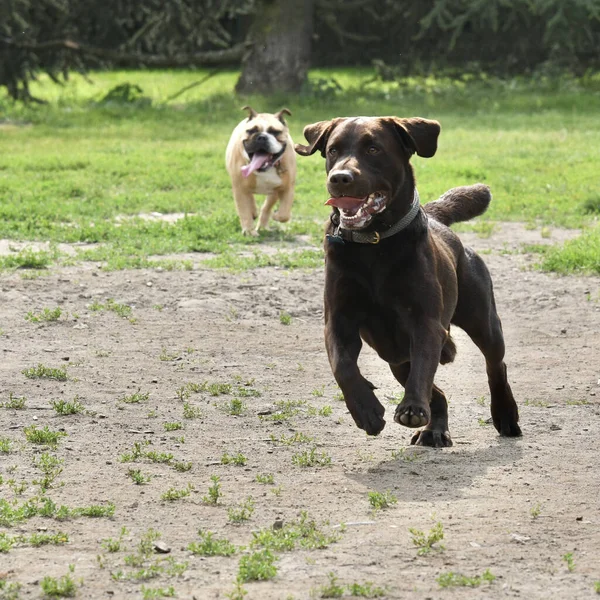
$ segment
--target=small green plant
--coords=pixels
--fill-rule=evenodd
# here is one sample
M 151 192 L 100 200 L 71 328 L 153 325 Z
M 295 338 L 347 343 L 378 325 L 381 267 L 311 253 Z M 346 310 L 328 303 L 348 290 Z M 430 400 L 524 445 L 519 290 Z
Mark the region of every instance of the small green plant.
M 480 406 L 486 406 L 486 400 L 485 396 L 480 396 L 480 397 L 476 399 L 476 403 Z
M 317 453 L 316 446 L 308 450 L 298 453 L 292 455 L 292 464 L 302 467 L 323 467 L 331 465 L 331 457 L 324 452 Z
M 247 407 L 245 403 L 241 399 L 237 398 L 232 398 L 229 402 L 222 406 L 222 410 L 228 414 L 234 416 L 238 416 L 242 415 L 245 411 Z
M 36 367 L 32 367 L 27 369 L 23 369 L 22 372 L 27 378 L 34 379 L 47 379 L 59 381 L 65 381 L 68 379 L 66 369 L 65 367 L 55 368 L 46 367 L 46 366 L 40 363 Z
M 479 419 L 478 417 L 478 424 L 483 427 L 489 426 L 491 423 L 486 419 L 480 417 Z
M 401 448 L 397 450 L 392 450 L 391 454 L 393 459 L 400 459 L 406 462 L 412 462 L 418 460 L 419 456 L 415 453 L 411 452 L 406 448 Z
M 109 298 L 104 305 L 95 300 L 90 306 L 89 309 L 95 312 L 104 311 L 108 311 L 113 312 L 119 316 L 131 320 L 132 310 L 131 306 L 124 304 L 117 303 L 113 299 Z
M 233 590 L 225 594 L 226 598 L 230 600 L 244 600 L 244 599 L 248 592 L 243 587 L 241 581 L 236 581 L 235 586 Z
M 216 505 L 218 504 L 223 495 L 221 491 L 220 477 L 216 475 L 212 475 L 211 478 L 212 483 L 208 489 L 208 494 L 201 499 L 205 504 Z
M 161 495 L 161 500 L 172 502 L 189 496 L 194 489 L 193 485 L 188 483 L 187 487 L 182 489 L 177 489 L 173 487 L 169 488 L 166 492 Z
M 11 450 L 12 440 L 6 437 L 0 437 L 0 454 L 6 454 L 10 453 Z
M 147 475 L 142 473 L 140 469 L 132 469 L 130 468 L 127 473 L 127 474 L 136 485 L 143 485 L 150 482 L 151 478 L 151 475 Z
M 176 471 L 181 472 L 186 472 L 191 470 L 193 465 L 192 462 L 188 461 L 173 461 L 172 466 Z
M 228 464 L 233 464 L 237 466 L 245 466 L 247 463 L 247 458 L 240 451 L 233 455 L 229 455 L 226 451 L 221 458 L 221 464 L 227 465 Z
M 390 396 L 386 396 L 389 405 L 396 406 L 400 404 L 404 397 L 404 392 L 397 392 Z M 342 398 L 340 399 L 343 399 L 343 395 Z
M 375 598 L 385 596 L 386 592 L 383 588 L 375 586 L 372 582 L 365 582 L 364 584 L 354 583 L 347 585 L 347 588 L 351 596 L 370 598 Z
M 277 573 L 277 568 L 275 564 L 276 557 L 267 549 L 262 550 L 243 556 L 240 560 L 238 574 L 238 581 L 243 582 L 269 580 L 274 578 Z
M 292 318 L 290 314 L 284 311 L 281 311 L 279 316 L 279 320 L 282 325 L 286 325 L 287 326 L 291 324 Z
M 263 474 L 257 474 L 255 479 L 258 483 L 265 484 L 274 484 L 274 475 L 271 473 L 267 473 Z
M 206 381 L 202 386 L 202 391 L 206 391 L 212 396 L 217 396 L 230 394 L 232 390 L 232 385 L 228 383 L 222 383 L 216 382 L 209 384 Z
M 42 472 L 43 476 L 41 480 L 34 480 L 34 484 L 39 485 L 43 492 L 51 487 L 54 481 L 60 474 L 63 470 L 63 466 L 64 460 L 51 455 L 47 453 L 42 453 L 35 463 L 36 467 Z
M 529 511 L 532 518 L 535 519 L 539 516 L 541 512 L 542 506 L 539 502 L 537 504 L 532 507 L 531 507 L 530 511 Z
M 190 404 L 188 402 L 184 402 L 183 409 L 183 417 L 186 419 L 198 419 L 202 417 L 202 412 L 200 408 L 194 407 Z
M 26 397 L 17 397 L 10 393 L 9 396 L 9 400 L 2 403 L 0 403 L 0 407 L 8 409 L 12 409 L 21 410 L 25 408 L 26 402 Z
M 197 534 L 201 537 L 201 542 L 193 542 L 188 545 L 187 549 L 196 555 L 211 556 L 228 556 L 232 555 L 237 551 L 234 545 L 226 539 L 215 539 L 213 532 L 199 530 Z
M 565 562 L 568 570 L 570 572 L 574 571 L 575 567 L 575 565 L 572 552 L 571 552 L 564 554 L 562 558 Z
M 339 598 L 343 596 L 344 592 L 344 587 L 339 584 L 339 580 L 333 572 L 329 572 L 328 575 L 328 583 L 320 588 L 320 598 Z
M 161 354 L 159 355 L 159 359 L 166 362 L 173 361 L 180 357 L 178 353 L 170 354 L 164 346 L 161 350 Z
M 14 582 L 8 582 L 6 579 L 2 578 L 0 580 L 0 598 L 3 600 L 19 600 L 20 596 L 21 584 Z
M 46 322 L 56 321 L 61 317 L 62 311 L 60 307 L 57 307 L 54 309 L 43 308 L 42 312 L 36 314 L 30 311 L 26 314 L 25 319 L 26 320 L 33 323 Z
M 52 431 L 46 426 L 39 430 L 36 425 L 32 425 L 24 428 L 23 431 L 28 442 L 40 445 L 56 446 L 62 437 L 66 437 L 66 433 L 59 431 Z
M 409 531 L 412 535 L 412 543 L 418 548 L 417 553 L 420 557 L 429 554 L 434 549 L 440 551 L 444 551 L 444 546 L 440 544 L 444 537 L 443 526 L 441 522 L 437 522 L 427 534 L 424 532 L 415 528 L 409 528 Z
M 368 493 L 368 497 L 370 505 L 376 510 L 380 510 L 389 508 L 397 503 L 397 497 L 393 493 L 389 491 L 381 492 L 373 491 Z
M 311 443 L 315 439 L 300 432 L 295 432 L 294 434 L 286 437 L 284 433 L 277 437 L 273 434 L 271 434 L 270 438 L 272 442 L 288 446 L 298 443 Z
M 172 586 L 166 589 L 162 588 L 152 588 L 142 585 L 141 589 L 143 597 L 143 600 L 151 600 L 159 598 L 170 597 L 176 597 L 175 588 Z
M 596 594 L 600 594 L 600 581 L 595 581 L 594 584 L 594 590 Z
M 77 414 L 83 412 L 85 408 L 77 396 L 71 401 L 59 400 L 55 400 L 51 401 L 51 406 L 56 412 L 58 414 L 63 416 Z
M 440 586 L 444 588 L 449 587 L 479 587 L 482 583 L 486 582 L 491 584 L 496 578 L 487 568 L 481 576 L 477 575 L 473 577 L 466 576 L 459 573 L 449 572 L 441 574 L 436 580 Z
M 311 395 L 312 395 L 315 397 L 324 397 L 324 386 L 319 387 L 321 388 L 316 388 L 311 391 Z
M 40 585 L 46 597 L 51 598 L 74 597 L 76 594 L 76 585 L 72 575 L 74 572 L 74 565 L 69 565 L 69 574 L 63 576 L 57 579 L 49 576 L 44 577 Z
M 252 497 L 248 497 L 243 503 L 237 506 L 231 507 L 228 508 L 228 516 L 229 520 L 233 523 L 240 523 L 246 521 L 250 519 L 254 511 L 254 501 Z
M 142 393 L 139 388 L 138 391 L 130 395 L 125 396 L 119 399 L 119 401 L 129 404 L 135 404 L 144 402 L 149 399 L 149 392 Z
M 179 422 L 166 422 L 168 423 L 164 423 L 164 427 L 165 431 L 175 431 L 183 429 L 183 424 Z
M 27 538 L 23 539 L 23 542 L 35 547 L 40 547 L 46 545 L 62 545 L 68 543 L 69 539 L 67 534 L 59 531 L 58 533 L 54 534 L 37 533 L 33 534 Z
M 331 406 L 327 405 L 326 405 L 319 409 L 318 409 L 314 407 L 310 406 L 307 412 L 309 416 L 331 416 L 332 412 L 332 410 Z
M 107 538 L 102 541 L 102 546 L 107 552 L 112 553 L 120 552 L 123 538 L 129 531 L 123 526 L 121 530 L 118 538 Z

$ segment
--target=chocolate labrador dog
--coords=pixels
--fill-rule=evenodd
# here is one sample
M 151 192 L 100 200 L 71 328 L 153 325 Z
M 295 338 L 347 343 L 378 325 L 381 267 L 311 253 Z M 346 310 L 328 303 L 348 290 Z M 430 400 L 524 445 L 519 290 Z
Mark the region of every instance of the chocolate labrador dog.
M 424 427 L 412 437 L 411 444 L 438 447 L 451 446 L 446 396 L 433 382 L 438 364 L 452 362 L 457 351 L 450 335 L 451 323 L 464 329 L 485 356 L 491 399 L 491 413 L 494 426 L 502 436 L 519 436 L 518 410 L 507 379 L 503 333 L 495 305 L 491 279 L 484 262 L 449 229 L 450 224 L 480 215 L 486 210 L 491 198 L 488 186 L 478 185 L 452 189 L 438 200 L 421 207 L 410 160 L 413 154 L 428 158 L 436 154 L 440 123 L 420 118 L 362 117 L 335 119 L 305 126 L 304 135 L 309 145 L 295 145 L 296 152 L 305 157 L 319 151 L 326 158 L 327 188 L 331 198 L 325 203 L 333 207 L 325 243 L 326 261 L 325 298 L 325 341 L 331 368 L 356 424 L 370 435 L 378 435 L 385 426 L 384 408 L 373 392 L 374 387 L 359 371 L 357 363 L 363 340 L 373 347 L 405 389 L 404 399 L 396 408 L 394 420 L 405 427 Z

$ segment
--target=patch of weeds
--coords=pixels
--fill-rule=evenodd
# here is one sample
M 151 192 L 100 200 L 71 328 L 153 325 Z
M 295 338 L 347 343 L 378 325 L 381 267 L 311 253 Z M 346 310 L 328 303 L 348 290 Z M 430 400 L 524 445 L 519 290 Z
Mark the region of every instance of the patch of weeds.
M 158 598 L 171 597 L 176 597 L 175 588 L 172 586 L 166 589 L 162 588 L 152 588 L 146 587 L 142 584 L 141 588 L 143 600 L 150 600 Z
M 535 519 L 541 514 L 542 505 L 538 502 L 537 504 L 532 507 L 531 507 L 530 511 L 529 511 L 532 518 Z
M 21 584 L 14 582 L 8 582 L 5 578 L 0 578 L 0 600 L 18 600 L 20 597 Z
M 136 485 L 143 485 L 149 483 L 151 479 L 151 475 L 147 475 L 142 473 L 140 469 L 129 469 L 127 474 Z
M 132 312 L 132 308 L 128 305 L 115 302 L 114 299 L 109 298 L 104 305 L 95 300 L 90 306 L 89 309 L 95 312 L 104 311 L 108 311 L 113 312 L 119 316 L 123 318 L 127 318 L 131 321 Z
M 226 451 L 222 456 L 220 460 L 221 464 L 227 465 L 232 464 L 238 466 L 245 466 L 247 463 L 247 458 L 240 451 L 233 455 L 229 455 Z
M 4 553 L 8 553 L 12 548 L 19 540 L 19 536 L 11 536 L 6 533 L 0 533 L 0 554 Z
M 523 404 L 525 406 L 530 406 L 546 408 L 550 405 L 546 402 L 541 400 L 532 400 L 526 399 Z
M 23 542 L 34 547 L 40 547 L 46 545 L 62 545 L 68 543 L 69 539 L 67 534 L 59 531 L 58 533 L 54 534 L 37 533 L 33 534 L 28 538 L 24 538 Z
M 271 489 L 271 491 L 276 497 L 280 497 L 283 490 L 283 486 L 280 485 L 276 487 Z
M 244 384 L 237 386 L 235 392 L 237 396 L 244 397 L 259 397 L 262 395 L 260 391 L 252 386 L 254 380 L 250 380 Z
M 281 434 L 278 438 L 273 434 L 271 434 L 270 438 L 272 442 L 288 446 L 298 443 L 311 443 L 315 439 L 300 432 L 295 432 L 293 435 L 287 436 L 285 434 Z
M 299 407 L 305 405 L 306 401 L 302 400 L 279 401 L 275 403 L 277 411 L 269 415 L 260 415 L 261 420 L 280 421 L 288 420 L 295 416 L 299 413 Z
M 74 565 L 69 565 L 69 574 L 63 576 L 57 579 L 49 576 L 44 577 L 40 585 L 46 597 L 50 598 L 73 597 L 76 595 L 76 586 L 75 581 L 72 576 L 74 572 Z
M 600 594 L 600 581 L 595 581 L 594 584 L 594 590 L 596 594 Z
M 312 395 L 315 397 L 324 397 L 324 386 L 321 386 L 321 388 L 316 388 L 311 391 L 311 395 Z
M 95 518 L 110 517 L 114 516 L 115 509 L 115 505 L 112 503 L 108 503 L 106 506 L 102 505 L 91 505 L 87 507 L 84 507 L 73 509 L 74 516 L 83 516 L 91 518 Z
M 182 499 L 182 498 L 189 497 L 191 493 L 194 489 L 193 485 L 188 483 L 187 487 L 182 489 L 177 489 L 173 487 L 169 488 L 166 492 L 161 495 L 161 500 L 170 502 Z
M 131 452 L 126 452 L 121 454 L 119 458 L 121 462 L 133 462 L 145 456 L 145 452 L 144 447 L 149 445 L 151 443 L 147 440 L 143 442 L 134 442 Z
M 292 318 L 290 314 L 284 311 L 281 311 L 279 315 L 279 320 L 282 325 L 286 325 L 287 326 L 291 324 Z
M 320 588 L 320 598 L 339 598 L 343 596 L 344 592 L 344 587 L 339 584 L 339 580 L 336 575 L 331 571 L 328 575 L 328 583 Z
M 213 532 L 199 530 L 197 534 L 201 537 L 201 542 L 193 542 L 188 545 L 187 549 L 196 555 L 209 556 L 229 556 L 235 554 L 236 548 L 229 540 L 214 538 Z
M 187 472 L 191 470 L 193 465 L 192 462 L 188 461 L 174 461 L 171 466 L 177 471 L 180 472 Z
M 564 554 L 562 557 L 563 561 L 565 561 L 567 568 L 569 572 L 573 572 L 575 568 L 575 565 L 572 552 L 571 552 Z
M 65 367 L 53 368 L 47 367 L 40 363 L 36 367 L 32 367 L 22 370 L 22 374 L 31 379 L 47 379 L 59 381 L 66 381 L 68 378 Z
M 183 429 L 183 424 L 179 422 L 166 422 L 168 423 L 164 423 L 164 427 L 165 431 L 169 432 L 170 431 L 175 431 Z
M 254 511 L 254 501 L 252 497 L 248 497 L 243 503 L 237 506 L 228 508 L 228 516 L 229 520 L 233 523 L 240 523 L 246 521 L 250 519 Z
M 390 491 L 380 492 L 374 491 L 368 493 L 368 497 L 370 505 L 376 510 L 380 510 L 389 508 L 397 503 L 397 497 Z
M 266 484 L 274 484 L 274 475 L 271 473 L 267 473 L 263 474 L 257 474 L 255 479 L 257 483 Z
M 31 248 L 25 248 L 16 253 L 0 257 L 0 270 L 13 269 L 47 269 L 52 260 L 58 259 L 58 252 L 35 251 Z
M 478 405 L 483 407 L 486 406 L 486 400 L 485 396 L 481 396 L 475 400 Z
M 183 418 L 188 419 L 197 419 L 202 418 L 202 412 L 199 407 L 195 407 L 188 403 L 189 402 L 184 402 L 183 409 Z
M 149 459 L 152 463 L 167 464 L 171 464 L 174 458 L 173 454 L 170 453 L 160 452 L 154 450 L 150 450 L 145 453 L 145 457 Z
M 99 349 L 95 351 L 95 356 L 101 358 L 106 358 L 112 355 L 112 351 L 108 350 L 105 350 Z
M 180 357 L 178 353 L 173 354 L 169 354 L 166 348 L 164 347 L 163 347 L 159 356 L 160 361 L 168 362 L 173 361 Z
M 408 528 L 412 536 L 412 543 L 418 548 L 417 553 L 420 556 L 424 556 L 428 554 L 433 550 L 443 551 L 446 548 L 440 543 L 444 537 L 443 526 L 441 522 L 436 522 L 427 534 L 422 531 L 415 528 Z
M 406 448 L 401 448 L 397 450 L 392 450 L 391 454 L 393 459 L 400 459 L 407 462 L 412 462 L 419 459 L 419 455 L 416 454 L 410 451 Z
M 26 397 L 17 397 L 10 393 L 7 401 L 0 403 L 0 407 L 8 409 L 13 409 L 20 410 L 25 409 L 26 405 Z
M 60 317 L 62 315 L 62 311 L 60 307 L 57 307 L 53 309 L 44 308 L 40 313 L 35 313 L 31 311 L 28 312 L 25 317 L 25 320 L 33 323 L 57 321 Z
M 483 427 L 485 427 L 491 425 L 491 421 L 489 419 L 485 419 L 480 417 L 479 419 L 478 417 L 478 424 Z
M 275 564 L 276 557 L 267 549 L 265 549 L 243 556 L 240 560 L 238 572 L 238 580 L 242 582 L 255 581 L 260 581 L 273 579 L 277 573 L 277 568 Z
M 243 587 L 241 581 L 236 581 L 235 586 L 233 590 L 225 594 L 225 597 L 231 600 L 244 600 L 244 599 L 248 592 Z
M 298 520 L 283 525 L 280 529 L 266 528 L 252 532 L 253 538 L 251 547 L 262 547 L 275 552 L 292 551 L 298 546 L 306 550 L 323 549 L 339 540 L 340 534 L 326 531 L 318 526 L 314 519 L 309 519 L 308 515 L 304 510 Z
M 402 390 L 401 392 L 397 392 L 390 396 L 386 396 L 389 405 L 395 406 L 399 405 L 402 401 L 404 397 L 404 393 Z
M 135 404 L 145 402 L 149 399 L 149 392 L 142 393 L 139 388 L 138 391 L 130 395 L 120 398 L 119 401 L 129 404 Z
M 0 454 L 6 454 L 10 453 L 11 450 L 12 440 L 6 437 L 0 437 Z
M 566 400 L 565 403 L 568 406 L 582 406 L 587 405 L 589 404 L 588 400 L 584 399 L 580 400 Z
M 372 582 L 366 582 L 363 584 L 355 583 L 347 584 L 347 588 L 351 596 L 361 597 L 368 598 L 374 598 L 381 597 L 386 595 L 386 590 L 380 587 L 375 586 Z
M 102 546 L 107 552 L 112 553 L 116 553 L 120 551 L 122 547 L 123 537 L 128 534 L 128 530 L 123 526 L 121 530 L 118 538 L 107 538 L 102 541 Z
M 298 453 L 292 455 L 292 463 L 297 466 L 304 467 L 323 467 L 331 465 L 331 457 L 324 452 L 317 453 L 316 446 L 308 450 Z
M 221 406 L 221 409 L 226 413 L 233 416 L 240 416 L 247 410 L 247 405 L 243 401 L 238 398 L 232 398 L 229 402 Z
M 211 383 L 205 382 L 202 386 L 201 392 L 202 391 L 208 392 L 211 396 L 217 396 L 231 394 L 232 390 L 232 385 L 228 383 L 223 383 L 217 382 Z
M 491 584 L 496 578 L 487 568 L 482 575 L 478 575 L 471 577 L 466 576 L 459 573 L 449 572 L 439 575 L 436 580 L 440 586 L 444 588 L 451 587 L 479 587 L 482 583 L 486 582 Z
M 51 455 L 47 453 L 42 453 L 35 463 L 35 466 L 42 472 L 43 476 L 41 480 L 34 480 L 34 484 L 39 485 L 42 491 L 45 491 L 51 487 L 55 479 L 62 473 L 63 469 L 64 460 Z
M 209 486 L 207 495 L 203 496 L 202 500 L 205 504 L 216 505 L 218 504 L 223 495 L 221 491 L 220 477 L 216 475 L 212 475 L 211 478 L 212 484 Z
M 67 436 L 66 433 L 59 431 L 52 431 L 45 425 L 41 430 L 34 424 L 23 429 L 24 435 L 29 443 L 41 445 L 46 445 L 54 447 L 57 446 L 60 439 Z
M 77 395 L 72 401 L 58 400 L 54 400 L 50 402 L 52 407 L 56 413 L 63 416 L 77 414 L 83 412 L 85 409 L 84 405 L 81 403 Z

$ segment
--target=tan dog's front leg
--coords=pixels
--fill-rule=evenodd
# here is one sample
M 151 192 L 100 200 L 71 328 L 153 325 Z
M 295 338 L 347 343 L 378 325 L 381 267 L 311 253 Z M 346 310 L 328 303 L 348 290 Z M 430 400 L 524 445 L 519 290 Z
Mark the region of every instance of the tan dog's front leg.
M 249 194 L 238 190 L 234 190 L 234 197 L 236 208 L 240 221 L 243 234 L 255 236 L 258 234 L 254 226 L 254 214 L 256 210 L 256 204 L 253 194 Z
M 273 219 L 280 222 L 285 222 L 289 221 L 291 214 L 291 209 L 294 197 L 293 185 L 292 187 L 279 192 L 279 206 L 277 211 L 273 215 Z
M 257 230 L 268 229 L 268 225 L 271 214 L 272 209 L 275 204 L 277 200 L 277 196 L 276 192 L 271 192 L 266 198 L 261 210 Z

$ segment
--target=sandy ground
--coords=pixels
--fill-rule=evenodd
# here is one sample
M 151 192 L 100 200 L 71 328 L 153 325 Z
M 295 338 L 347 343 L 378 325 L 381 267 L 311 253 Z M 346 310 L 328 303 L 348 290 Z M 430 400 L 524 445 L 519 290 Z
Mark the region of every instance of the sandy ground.
M 388 409 L 387 427 L 378 438 L 369 438 L 354 426 L 331 376 L 322 341 L 322 269 L 306 272 L 263 269 L 236 275 L 199 268 L 189 272 L 105 272 L 93 265 L 64 268 L 45 277 L 29 280 L 14 272 L 0 277 L 2 370 L 0 402 L 9 401 L 9 394 L 27 397 L 25 410 L 0 408 L 0 436 L 12 440 L 11 452 L 0 455 L 0 498 L 21 503 L 39 492 L 39 456 L 44 450 L 64 460 L 63 469 L 46 495 L 71 508 L 114 502 L 113 518 L 77 517 L 62 521 L 37 516 L 0 530 L 0 536 L 67 532 L 69 543 L 35 548 L 21 543 L 0 556 L 0 577 L 22 584 L 21 598 L 39 598 L 42 577 L 65 575 L 72 564 L 80 598 L 142 598 L 142 585 L 165 590 L 172 585 L 178 598 L 220 599 L 233 590 L 241 553 L 230 557 L 200 557 L 186 549 L 202 528 L 246 547 L 258 529 L 295 521 L 304 510 L 328 531 L 339 532 L 339 540 L 325 549 L 277 553 L 278 575 L 270 581 L 246 583 L 249 599 L 317 598 L 331 571 L 342 584 L 373 582 L 391 598 L 591 598 L 600 575 L 600 518 L 598 441 L 600 437 L 600 278 L 551 276 L 531 269 L 532 257 L 513 251 L 524 242 L 542 242 L 540 232 L 505 223 L 487 239 L 464 233 L 463 239 L 482 252 L 494 278 L 498 307 L 505 330 L 509 379 L 520 407 L 522 439 L 501 439 L 489 423 L 489 398 L 482 357 L 462 332 L 454 331 L 459 353 L 454 364 L 439 368 L 437 382 L 450 398 L 450 427 L 455 446 L 444 450 L 409 447 L 411 431 L 393 423 L 393 395 L 400 391 L 387 366 L 367 349 L 361 357 L 361 367 Z M 159 532 L 169 555 L 153 554 L 148 560 L 165 565 L 165 556 L 188 566 L 181 576 L 162 574 L 148 581 L 116 580 L 115 572 L 132 573 L 125 560 L 150 527 Z M 151 448 L 193 463 L 190 471 L 180 473 L 167 464 L 121 462 L 120 456 L 145 439 Z M 212 396 L 207 392 L 192 393 L 187 402 L 203 416 L 184 420 L 180 386 L 201 382 L 233 384 L 232 394 Z M 443 525 L 445 550 L 418 557 L 409 527 L 427 532 L 438 522 Z M 56 451 L 26 443 L 22 428 L 34 424 L 66 432 Z M 435 578 L 450 571 L 473 577 L 489 569 L 497 578 L 478 587 L 440 588 Z M 41 363 L 50 367 L 67 366 L 68 382 L 26 378 L 21 370 Z M 292 464 L 292 455 L 313 447 L 331 457 L 331 466 L 303 468 Z M 91 311 L 90 304 L 110 299 L 133 306 L 134 323 L 109 311 Z M 229 523 L 228 509 L 253 496 L 255 508 L 249 522 Z M 70 416 L 58 416 L 49 404 L 54 400 L 73 400 L 77 395 L 87 412 Z M 368 491 L 389 491 L 399 499 L 396 505 L 374 513 L 368 501 Z M 64 311 L 58 322 L 36 324 L 24 320 L 26 313 L 57 306 Z M 290 420 L 269 420 L 281 401 L 304 401 Z M 223 497 L 218 507 L 203 503 L 212 475 L 219 475 Z M 242 397 L 247 410 L 239 417 L 222 410 L 241 389 L 261 395 Z M 314 442 L 285 445 L 271 441 L 299 432 L 314 438 Z M 126 526 L 121 552 L 107 553 L 101 540 L 117 537 Z M 185 489 L 191 483 L 191 494 L 171 503 L 160 499 L 169 488 Z M 147 485 L 135 485 L 127 473 L 133 467 L 153 477 Z M 247 456 L 246 466 L 220 464 L 224 452 Z M 119 400 L 139 390 L 150 398 L 135 405 Z M 274 473 L 274 486 L 254 481 L 259 473 Z M 166 422 L 183 422 L 184 430 L 165 432 Z M 282 310 L 292 315 L 290 325 L 279 323 Z M 550 243 L 573 234 L 553 231 Z M 330 417 L 317 413 L 330 405 Z M 563 557 L 571 553 L 571 570 Z

